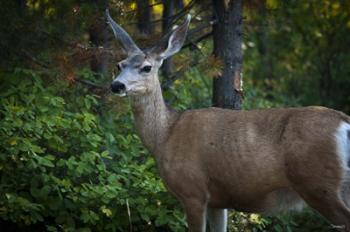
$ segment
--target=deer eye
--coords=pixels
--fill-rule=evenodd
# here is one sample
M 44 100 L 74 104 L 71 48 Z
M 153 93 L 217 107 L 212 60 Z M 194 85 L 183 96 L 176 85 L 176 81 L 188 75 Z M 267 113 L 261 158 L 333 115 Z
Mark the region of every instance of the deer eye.
M 140 72 L 147 73 L 149 73 L 151 71 L 152 67 L 153 66 L 147 65 L 140 69 Z

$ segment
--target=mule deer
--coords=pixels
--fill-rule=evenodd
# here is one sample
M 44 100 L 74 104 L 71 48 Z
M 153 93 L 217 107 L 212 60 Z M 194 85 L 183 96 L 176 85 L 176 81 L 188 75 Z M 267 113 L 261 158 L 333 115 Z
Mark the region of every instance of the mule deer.
M 350 232 L 350 118 L 343 113 L 322 107 L 312 107 L 239 111 L 216 108 L 209 108 L 177 112 L 167 107 L 164 102 L 158 77 L 158 72 L 163 60 L 179 51 L 184 41 L 190 20 L 189 15 L 183 24 L 177 28 L 158 45 L 151 49 L 142 51 L 125 31 L 112 20 L 107 9 L 106 16 L 114 34 L 128 54 L 128 58 L 118 63 L 120 72 L 111 85 L 111 91 L 121 96 L 129 96 L 135 118 L 137 132 L 146 147 L 155 157 L 161 177 L 167 188 L 181 203 L 186 213 L 189 231 L 194 232 L 206 231 L 206 217 L 212 232 L 227 231 L 227 207 L 246 212 L 272 213 L 293 208 L 306 203 L 343 231 Z

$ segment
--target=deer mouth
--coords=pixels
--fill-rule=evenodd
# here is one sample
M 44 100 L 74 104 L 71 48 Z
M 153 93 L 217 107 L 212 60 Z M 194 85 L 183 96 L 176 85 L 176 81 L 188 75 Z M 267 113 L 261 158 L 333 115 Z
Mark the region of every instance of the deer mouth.
M 122 92 L 120 93 L 115 93 L 115 95 L 117 95 L 119 97 L 123 97 L 127 96 L 127 93 L 126 92 Z
M 126 90 L 119 90 L 117 91 L 112 91 L 113 95 L 120 97 L 124 97 L 128 95 Z

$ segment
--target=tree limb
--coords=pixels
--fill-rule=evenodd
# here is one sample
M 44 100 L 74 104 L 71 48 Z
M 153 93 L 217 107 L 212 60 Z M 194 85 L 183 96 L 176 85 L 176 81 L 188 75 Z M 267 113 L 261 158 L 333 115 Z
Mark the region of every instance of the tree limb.
M 175 22 L 182 17 L 187 13 L 188 13 L 191 8 L 192 10 L 192 8 L 197 0 L 191 0 L 182 10 L 175 14 L 169 17 L 155 20 L 149 22 L 152 23 L 152 24 L 162 22 L 162 21 L 172 19 L 174 23 Z M 124 25 L 126 25 L 126 26 L 130 25 L 134 25 L 138 23 L 136 22 L 132 22 Z
M 173 83 L 174 82 L 178 79 L 184 75 L 184 74 L 188 69 L 188 67 L 193 67 L 199 64 L 199 61 L 197 60 L 193 62 L 188 66 L 183 67 L 178 71 L 176 72 L 166 80 L 162 83 L 161 84 L 161 88 L 164 90 L 168 90 Z
M 161 2 L 155 2 L 157 3 L 150 4 L 145 8 L 149 8 L 155 6 L 160 5 L 163 3 Z M 126 14 L 132 13 L 137 11 L 140 9 L 135 9 L 133 10 L 125 11 Z M 143 8 L 141 9 L 146 9 L 144 8 Z
M 211 37 L 213 33 L 212 31 L 208 33 L 203 35 L 195 40 L 193 41 L 189 40 L 189 42 L 183 45 L 182 49 L 184 49 L 188 47 L 194 46 L 197 47 L 197 45 L 196 44 L 210 37 L 210 35 Z
M 87 86 L 94 88 L 101 89 L 107 89 L 107 87 L 105 86 L 100 85 L 92 82 L 88 80 L 78 78 L 73 80 L 75 80 L 75 81 Z

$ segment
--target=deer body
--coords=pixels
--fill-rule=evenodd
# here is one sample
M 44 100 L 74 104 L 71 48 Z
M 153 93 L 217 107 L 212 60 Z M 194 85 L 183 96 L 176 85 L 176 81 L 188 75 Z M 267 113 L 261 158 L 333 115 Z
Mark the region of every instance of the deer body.
M 309 189 L 319 181 L 323 182 L 323 173 L 326 169 L 335 170 L 327 174 L 331 178 L 340 180 L 342 175 L 342 168 L 339 161 L 340 157 L 335 153 L 336 147 L 335 134 L 337 129 L 336 122 L 340 123 L 342 115 L 337 112 L 326 109 L 311 108 L 262 110 L 241 112 L 214 108 L 183 112 L 173 126 L 172 131 L 157 155 L 158 163 L 163 178 L 173 193 L 180 196 L 186 187 L 190 195 L 197 191 L 201 194 L 209 206 L 216 208 L 234 208 L 240 210 L 254 212 L 270 212 L 279 208 L 284 201 L 283 192 L 289 197 L 293 195 L 298 199 L 293 186 L 299 182 L 304 182 L 303 175 L 309 177 L 316 174 L 315 171 L 320 171 L 308 185 Z M 328 124 L 334 124 L 333 128 Z M 276 199 L 271 199 L 276 195 Z
M 322 107 L 313 107 L 240 111 L 211 108 L 176 112 L 167 107 L 164 103 L 157 73 L 163 59 L 177 51 L 182 44 L 189 23 L 189 19 L 170 36 L 166 50 L 160 53 L 144 52 L 137 48 L 129 36 L 106 14 L 116 36 L 124 43 L 124 47 L 129 53 L 129 58 L 119 64 L 122 68 L 121 73 L 112 84 L 112 91 L 120 95 L 129 95 L 135 119 L 136 128 L 145 146 L 154 154 L 162 178 L 169 191 L 173 193 L 182 204 L 187 216 L 189 232 L 204 232 L 206 228 L 206 218 L 208 218 L 211 231 L 220 232 L 226 231 L 227 216 L 226 207 L 248 212 L 272 213 L 301 206 L 304 202 L 319 212 L 342 231 L 350 232 L 350 118 L 343 113 Z

